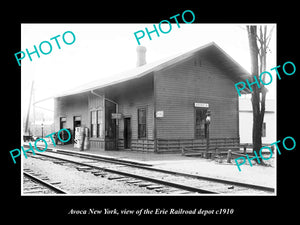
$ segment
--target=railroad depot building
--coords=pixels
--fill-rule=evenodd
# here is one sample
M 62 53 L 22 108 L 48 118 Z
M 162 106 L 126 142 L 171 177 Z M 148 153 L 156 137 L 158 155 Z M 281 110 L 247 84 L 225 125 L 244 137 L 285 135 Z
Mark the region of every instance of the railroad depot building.
M 243 80 L 250 74 L 244 69 L 217 45 L 213 42 L 193 50 L 157 62 L 146 64 L 145 59 L 145 47 L 137 47 L 138 55 L 137 67 L 131 70 L 111 77 L 110 81 L 102 81 L 92 82 L 54 97 L 54 121 L 55 131 L 64 128 L 69 128 L 73 136 L 75 127 L 80 126 L 89 128 L 90 147 L 102 150 L 121 150 L 125 149 L 160 152 L 173 151 L 180 151 L 182 147 L 198 148 L 206 143 L 208 127 L 205 122 L 208 109 L 210 110 L 211 120 L 209 127 L 209 138 L 211 143 L 216 145 L 229 142 L 235 144 L 239 144 L 239 112 L 238 95 L 234 84 Z

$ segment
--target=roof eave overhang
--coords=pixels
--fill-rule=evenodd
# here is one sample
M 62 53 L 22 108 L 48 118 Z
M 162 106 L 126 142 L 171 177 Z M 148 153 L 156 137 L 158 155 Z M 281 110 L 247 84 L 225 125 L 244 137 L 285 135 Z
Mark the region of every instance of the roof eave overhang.
M 198 48 L 176 56 L 168 60 L 164 60 L 158 64 L 147 64 L 139 68 L 134 68 L 138 71 L 129 71 L 129 75 L 131 72 L 133 75 L 110 82 L 104 84 L 96 85 L 88 85 L 87 88 L 78 87 L 68 91 L 59 94 L 53 97 L 55 98 L 78 94 L 92 91 L 93 90 L 99 89 L 125 82 L 137 79 L 159 70 L 164 69 L 180 61 L 190 57 L 199 52 L 202 54 L 210 56 L 215 59 L 217 59 L 216 64 L 222 68 L 226 70 L 229 76 L 235 83 L 242 82 L 246 82 L 246 79 L 250 77 L 249 71 L 247 71 L 229 55 L 214 42 L 211 42 Z M 247 94 L 251 93 L 247 86 L 241 93 L 243 94 Z

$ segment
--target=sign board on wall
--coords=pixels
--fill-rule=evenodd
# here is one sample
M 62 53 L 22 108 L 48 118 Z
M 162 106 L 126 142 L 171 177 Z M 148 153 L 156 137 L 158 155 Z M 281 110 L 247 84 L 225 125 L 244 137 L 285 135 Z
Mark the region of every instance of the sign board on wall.
M 194 106 L 196 107 L 209 108 L 209 104 L 207 103 L 196 103 L 195 101 Z
M 112 119 L 122 119 L 122 114 L 120 113 L 112 113 L 111 116 Z
M 164 111 L 157 111 L 156 114 L 156 118 L 160 118 L 164 117 Z

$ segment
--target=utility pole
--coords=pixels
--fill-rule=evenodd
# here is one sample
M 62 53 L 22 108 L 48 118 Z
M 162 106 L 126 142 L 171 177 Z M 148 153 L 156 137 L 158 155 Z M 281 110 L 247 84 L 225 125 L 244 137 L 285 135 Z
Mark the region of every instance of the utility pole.
M 31 105 L 32 97 L 33 93 L 34 81 L 32 81 L 30 96 L 29 101 L 28 109 L 25 123 L 25 134 L 27 134 L 29 129 L 29 124 L 28 126 L 29 122 L 29 117 Z

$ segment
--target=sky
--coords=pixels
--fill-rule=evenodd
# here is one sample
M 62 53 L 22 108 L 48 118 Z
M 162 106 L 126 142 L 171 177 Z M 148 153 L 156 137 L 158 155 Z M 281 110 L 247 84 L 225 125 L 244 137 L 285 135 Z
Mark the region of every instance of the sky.
M 22 92 L 22 114 L 27 113 L 28 102 L 30 94 L 31 83 L 34 81 L 34 102 L 50 97 L 67 90 L 98 79 L 108 78 L 118 73 L 133 69 L 136 65 L 136 48 L 138 44 L 133 33 L 146 28 L 153 30 L 153 24 L 49 24 L 21 24 L 21 51 L 28 49 L 29 53 L 34 51 L 34 45 L 38 48 L 41 42 L 48 41 L 52 44 L 52 52 L 47 55 L 40 54 L 40 58 L 35 54 L 31 54 L 32 60 L 31 62 L 27 55 L 21 62 Z M 246 24 L 204 24 L 196 23 L 188 24 L 180 23 L 180 28 L 174 23 L 172 23 L 172 30 L 166 34 L 160 33 L 159 38 L 155 33 L 151 33 L 152 41 L 146 36 L 140 40 L 141 44 L 147 48 L 146 57 L 146 62 L 149 63 L 183 52 L 194 49 L 213 41 L 249 72 L 251 71 L 250 62 L 249 46 L 246 28 Z M 269 43 L 270 51 L 267 57 L 267 70 L 276 66 L 276 24 L 268 24 L 268 30 L 275 26 L 270 44 Z M 72 31 L 76 38 L 75 42 L 70 45 L 66 45 L 62 39 L 62 35 L 67 31 Z M 275 99 L 276 93 L 276 79 L 273 79 L 272 84 L 268 85 L 269 92 L 266 97 Z M 48 100 L 35 105 L 45 108 L 53 109 L 53 100 Z M 57 45 L 54 40 L 49 39 L 58 35 L 61 35 L 57 39 L 62 49 L 58 49 Z M 73 41 L 69 34 L 65 36 L 67 42 Z M 43 50 L 47 53 L 47 44 L 43 44 Z M 168 30 L 163 27 L 162 30 Z

